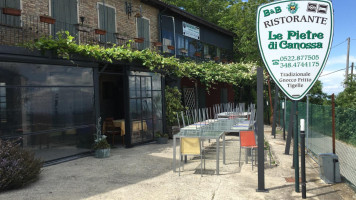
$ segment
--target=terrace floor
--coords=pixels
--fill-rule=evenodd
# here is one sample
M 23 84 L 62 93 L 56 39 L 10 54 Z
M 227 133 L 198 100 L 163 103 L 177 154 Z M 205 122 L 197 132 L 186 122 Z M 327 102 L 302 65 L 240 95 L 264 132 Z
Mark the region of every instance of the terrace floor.
M 239 136 L 226 135 L 226 166 L 220 160 L 220 175 L 215 175 L 215 156 L 214 141 L 204 143 L 208 146 L 207 157 L 207 165 L 202 178 L 200 174 L 200 159 L 188 157 L 188 163 L 184 165 L 184 170 L 179 177 L 177 172 L 172 172 L 172 157 L 173 153 L 172 140 L 169 140 L 169 144 L 147 144 L 128 149 L 124 148 L 113 148 L 110 157 L 105 159 L 99 159 L 92 157 L 87 157 L 56 165 L 43 168 L 42 172 L 38 181 L 24 188 L 0 193 L 0 199 L 47 199 L 151 199 L 219 199 L 223 200 L 230 199 L 301 199 L 301 193 L 295 193 L 294 182 L 287 182 L 286 178 L 294 177 L 294 169 L 291 169 L 292 163 L 292 148 L 290 156 L 284 154 L 285 143 L 281 135 L 277 134 L 277 139 L 272 139 L 270 126 L 265 126 L 265 138 L 269 141 L 276 164 L 271 166 L 268 160 L 265 164 L 265 187 L 270 191 L 266 193 L 256 192 L 258 181 L 257 166 L 251 169 L 251 162 L 238 166 L 239 146 Z M 307 178 L 307 199 L 356 199 L 354 191 L 345 183 L 333 184 L 326 184 L 319 178 L 318 165 L 307 156 L 306 166 Z M 245 161 L 244 154 L 240 160 Z

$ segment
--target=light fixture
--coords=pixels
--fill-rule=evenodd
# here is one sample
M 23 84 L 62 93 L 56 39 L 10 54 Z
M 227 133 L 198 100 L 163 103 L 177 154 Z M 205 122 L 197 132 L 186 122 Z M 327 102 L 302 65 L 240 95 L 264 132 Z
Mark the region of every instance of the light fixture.
M 137 12 L 134 16 L 134 17 L 139 18 L 143 17 L 142 16 L 142 8 L 140 4 L 139 9 L 134 11 L 133 8 L 132 4 L 131 2 L 127 2 L 126 0 L 125 5 L 125 10 L 128 17 L 128 18 L 131 17 L 133 12 Z
M 84 20 L 85 22 L 85 17 L 84 16 L 80 16 L 80 21 L 83 26 Z

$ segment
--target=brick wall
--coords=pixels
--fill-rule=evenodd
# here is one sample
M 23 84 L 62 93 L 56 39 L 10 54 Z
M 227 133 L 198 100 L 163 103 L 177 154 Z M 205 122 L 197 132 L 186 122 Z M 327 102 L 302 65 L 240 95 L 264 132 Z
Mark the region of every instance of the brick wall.
M 157 8 L 141 3 L 140 0 L 132 0 L 132 8 L 133 12 L 131 17 L 126 16 L 125 3 L 126 0 L 105 0 L 105 4 L 115 8 L 116 10 L 116 32 L 124 36 L 128 39 L 132 39 L 137 36 L 136 19 L 134 16 L 139 10 L 141 4 L 142 10 L 142 16 L 145 18 L 150 20 L 150 42 L 155 42 L 159 40 L 158 27 L 158 17 L 159 11 Z M 50 15 L 50 4 L 51 0 L 21 0 L 22 10 L 22 20 L 24 24 L 26 20 L 27 21 L 32 21 L 29 23 L 33 24 L 38 21 L 38 17 L 41 15 Z M 98 15 L 97 4 L 98 2 L 102 3 L 104 0 L 78 0 L 78 23 L 80 23 L 79 16 L 84 16 L 85 18 L 84 24 L 94 29 L 99 27 L 98 22 Z M 19 34 L 19 30 L 15 30 L 13 34 Z M 12 28 L 6 27 L 1 27 L 1 29 L 10 29 Z M 30 30 L 36 29 L 35 24 L 33 28 Z

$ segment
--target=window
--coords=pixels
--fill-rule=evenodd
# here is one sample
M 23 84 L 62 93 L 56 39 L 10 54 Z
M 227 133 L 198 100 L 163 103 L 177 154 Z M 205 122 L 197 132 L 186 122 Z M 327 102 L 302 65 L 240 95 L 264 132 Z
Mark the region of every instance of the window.
M 168 49 L 167 46 L 172 45 L 173 45 L 173 33 L 169 31 L 165 30 L 163 30 L 162 33 L 163 41 L 162 39 L 163 43 L 163 52 L 166 53 L 172 53 L 173 55 L 174 51 Z
M 220 58 L 221 58 L 221 53 L 220 48 L 215 49 L 218 50 L 216 52 L 216 56 Z
M 138 49 L 142 50 L 143 49 L 150 48 L 150 33 L 149 31 L 150 27 L 150 23 L 148 19 L 142 18 L 137 18 L 137 36 L 140 38 L 144 38 L 144 42 L 138 44 Z
M 206 44 L 204 44 L 204 58 L 210 58 L 209 50 L 209 46 Z
M 99 29 L 102 29 L 106 31 L 106 34 L 100 36 L 100 40 L 101 42 L 105 42 L 116 43 L 116 39 L 115 35 L 116 31 L 116 12 L 115 8 L 105 4 L 98 3 L 99 23 Z
M 52 0 L 51 3 L 51 13 L 52 17 L 56 19 L 56 23 L 52 26 L 52 34 L 54 35 L 59 31 L 69 31 L 69 33 L 73 36 L 77 35 L 77 30 L 75 26 L 78 22 L 77 4 L 77 0 Z
M 12 26 L 19 27 L 21 26 L 21 21 L 20 16 L 14 16 L 3 14 L 3 10 L 1 8 L 0 11 L 0 24 Z M 3 8 L 10 8 L 21 9 L 20 6 L 20 0 L 0 0 L 0 7 Z

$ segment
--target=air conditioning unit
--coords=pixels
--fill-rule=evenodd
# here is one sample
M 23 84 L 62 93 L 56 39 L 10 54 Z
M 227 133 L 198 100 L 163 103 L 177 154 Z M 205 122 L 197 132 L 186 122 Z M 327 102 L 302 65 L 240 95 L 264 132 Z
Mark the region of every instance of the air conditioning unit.
M 319 154 L 320 175 L 321 179 L 323 179 L 325 183 L 334 183 L 341 182 L 340 171 L 338 156 L 335 154 L 330 153 L 327 153 L 323 154 Z

